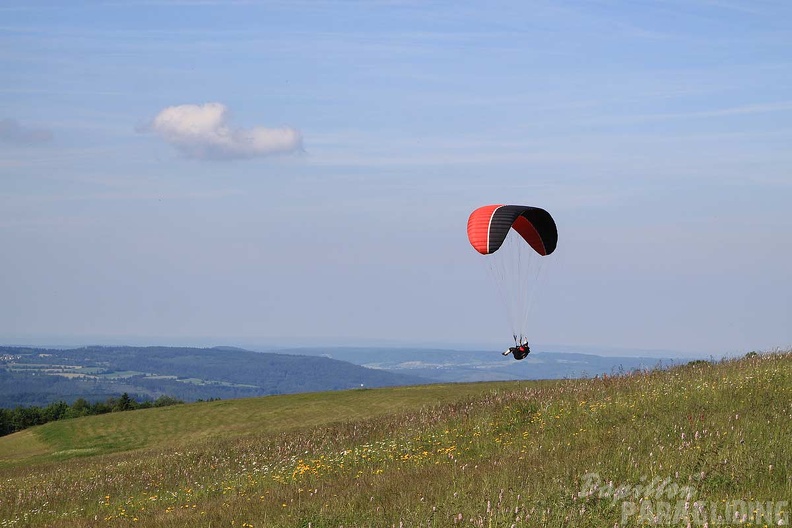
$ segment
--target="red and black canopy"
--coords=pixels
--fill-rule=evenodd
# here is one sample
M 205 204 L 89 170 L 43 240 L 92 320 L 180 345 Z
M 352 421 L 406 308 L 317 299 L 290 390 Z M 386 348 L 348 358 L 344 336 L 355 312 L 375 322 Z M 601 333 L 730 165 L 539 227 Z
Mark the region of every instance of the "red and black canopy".
M 467 230 L 470 243 L 481 254 L 491 254 L 500 248 L 508 233 L 513 228 L 538 253 L 543 256 L 551 254 L 556 248 L 558 236 L 555 222 L 549 213 L 543 209 L 529 206 L 513 205 L 488 205 L 476 209 L 469 217 Z

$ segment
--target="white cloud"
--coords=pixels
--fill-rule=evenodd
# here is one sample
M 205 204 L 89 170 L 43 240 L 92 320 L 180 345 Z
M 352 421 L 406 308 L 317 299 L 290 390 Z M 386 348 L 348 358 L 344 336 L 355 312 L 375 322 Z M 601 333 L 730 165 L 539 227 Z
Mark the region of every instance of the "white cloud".
M 168 107 L 162 110 L 146 128 L 146 131 L 155 133 L 189 158 L 222 160 L 248 158 L 293 152 L 302 149 L 302 137 L 299 131 L 291 127 L 277 128 L 256 127 L 248 129 L 234 128 L 229 125 L 229 109 L 221 103 L 207 103 L 202 105 L 188 104 Z
M 37 144 L 49 142 L 53 136 L 51 130 L 24 126 L 14 119 L 7 118 L 5 119 L 0 119 L 0 142 L 4 142 L 20 144 Z

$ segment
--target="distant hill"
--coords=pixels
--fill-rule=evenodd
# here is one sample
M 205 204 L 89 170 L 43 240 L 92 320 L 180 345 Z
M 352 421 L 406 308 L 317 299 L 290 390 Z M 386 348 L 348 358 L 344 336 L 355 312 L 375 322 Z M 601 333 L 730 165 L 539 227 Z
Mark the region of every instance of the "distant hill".
M 668 366 L 689 361 L 672 358 L 646 357 L 615 357 L 581 353 L 547 352 L 535 349 L 525 360 L 516 361 L 511 357 L 504 357 L 497 351 L 480 351 L 437 349 L 352 347 L 338 347 L 322 348 L 315 347 L 276 350 L 281 353 L 324 357 L 345 361 L 369 368 L 386 370 L 395 374 L 413 375 L 445 382 L 461 382 L 552 379 L 591 377 L 598 375 L 622 373 Z
M 255 352 L 235 348 L 117 347 L 92 346 L 65 350 L 37 348 L 0 347 L 0 407 L 11 408 L 18 406 L 42 405 L 60 400 L 70 402 L 79 397 L 94 401 L 126 393 L 137 399 L 153 399 L 165 395 L 188 401 L 235 398 L 279 394 L 335 390 L 364 387 L 377 387 L 420 384 L 431 381 L 418 376 L 371 369 L 331 358 Z
M 652 357 L 615 357 L 592 354 L 552 352 L 535 349 L 525 360 L 517 361 L 492 350 L 483 351 L 398 347 L 319 347 L 280 349 L 257 352 L 229 346 L 209 348 L 176 347 L 91 346 L 65 349 L 29 347 L 0 347 L 0 407 L 44 405 L 60 400 L 70 403 L 79 398 L 97 401 L 127 393 L 137 400 L 154 399 L 164 395 L 187 401 L 234 398 L 367 387 L 410 385 L 434 382 L 465 382 L 577 378 L 670 366 L 676 363 L 675 359 Z

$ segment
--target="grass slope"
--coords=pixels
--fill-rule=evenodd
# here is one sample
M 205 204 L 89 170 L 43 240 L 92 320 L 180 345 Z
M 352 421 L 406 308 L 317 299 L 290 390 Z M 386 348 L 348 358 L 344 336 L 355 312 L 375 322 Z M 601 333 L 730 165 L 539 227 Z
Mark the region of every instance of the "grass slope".
M 149 447 L 178 448 L 212 438 L 227 439 L 241 436 L 282 433 L 296 429 L 322 426 L 343 421 L 363 420 L 422 407 L 450 402 L 477 395 L 490 388 L 519 387 L 519 382 L 496 384 L 443 384 L 271 396 L 267 397 L 195 403 L 58 421 L 0 438 L 0 467 L 13 464 L 58 461 L 79 456 L 89 456 Z
M 695 364 L 665 371 L 583 380 L 447 385 L 295 395 L 189 405 L 54 423 L 0 439 L 0 526 L 299 526 L 593 526 L 719 524 L 719 517 L 762 525 L 788 523 L 792 478 L 792 352 L 708 364 Z

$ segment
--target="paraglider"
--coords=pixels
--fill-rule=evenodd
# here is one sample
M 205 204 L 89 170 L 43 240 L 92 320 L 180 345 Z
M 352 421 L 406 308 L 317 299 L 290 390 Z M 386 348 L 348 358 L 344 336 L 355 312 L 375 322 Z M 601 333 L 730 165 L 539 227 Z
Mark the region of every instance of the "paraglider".
M 508 348 L 502 355 L 507 356 L 510 354 L 517 360 L 524 359 L 530 352 L 530 348 L 528 344 L 526 339 L 523 343 Z
M 506 350 L 502 355 L 511 355 L 518 360 L 525 358 L 530 352 L 527 337 L 530 311 L 533 294 L 545 257 L 555 251 L 558 237 L 555 221 L 547 211 L 537 207 L 518 205 L 487 205 L 473 211 L 468 220 L 467 231 L 469 240 L 474 249 L 486 257 L 489 269 L 493 276 L 509 313 L 515 345 Z

